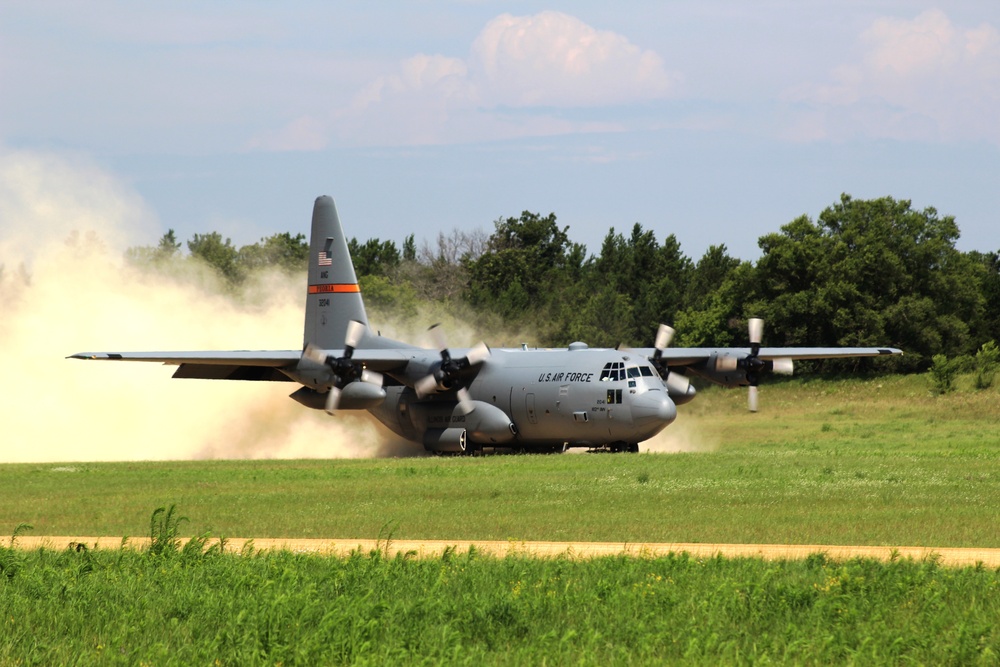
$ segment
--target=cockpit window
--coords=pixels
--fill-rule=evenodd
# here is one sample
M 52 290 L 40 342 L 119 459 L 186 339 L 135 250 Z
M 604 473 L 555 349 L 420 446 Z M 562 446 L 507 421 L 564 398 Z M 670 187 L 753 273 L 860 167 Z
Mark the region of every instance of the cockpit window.
M 631 366 L 627 368 L 627 374 L 629 378 L 636 378 L 640 376 L 640 369 L 636 366 Z
M 604 367 L 599 378 L 600 381 L 618 381 L 626 379 L 626 373 L 623 362 L 610 362 L 604 366 Z
M 653 377 L 653 373 L 652 369 L 648 366 L 643 366 L 639 368 L 639 369 L 643 377 Z

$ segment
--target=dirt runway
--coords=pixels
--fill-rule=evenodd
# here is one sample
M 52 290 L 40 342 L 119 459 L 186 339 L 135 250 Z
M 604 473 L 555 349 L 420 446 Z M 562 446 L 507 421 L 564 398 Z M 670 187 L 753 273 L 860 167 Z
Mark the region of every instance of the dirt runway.
M 226 540 L 226 551 L 239 553 L 248 542 L 257 550 L 283 549 L 298 552 L 345 556 L 356 549 L 366 553 L 377 548 L 392 556 L 402 553 L 424 558 L 440 557 L 449 547 L 457 553 L 465 553 L 473 546 L 479 553 L 502 557 L 513 554 L 540 557 L 554 557 L 587 558 L 623 554 L 644 557 L 653 557 L 685 552 L 696 558 L 709 558 L 719 555 L 727 557 L 751 557 L 769 559 L 801 559 L 815 553 L 823 553 L 829 558 L 839 560 L 861 557 L 888 561 L 894 558 L 920 560 L 935 558 L 943 565 L 960 567 L 981 564 L 986 567 L 1000 567 L 1000 549 L 960 548 L 816 545 L 776 545 L 677 543 L 635 543 L 455 540 L 296 539 L 284 538 L 232 538 Z M 14 544 L 21 549 L 49 548 L 64 549 L 72 545 L 82 544 L 89 548 L 107 549 L 121 547 L 121 537 L 19 536 Z M 142 548 L 149 543 L 149 538 L 129 538 L 127 545 L 133 548 Z M 213 538 L 208 545 L 217 543 Z

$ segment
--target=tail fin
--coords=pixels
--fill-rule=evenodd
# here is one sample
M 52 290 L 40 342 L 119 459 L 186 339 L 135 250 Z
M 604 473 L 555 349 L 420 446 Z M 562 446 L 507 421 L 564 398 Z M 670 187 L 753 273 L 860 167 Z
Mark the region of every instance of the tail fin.
M 320 196 L 315 201 L 312 222 L 309 256 L 308 289 L 306 305 L 303 348 L 310 343 L 324 349 L 339 349 L 343 347 L 348 324 L 352 320 L 356 320 L 368 326 L 368 320 L 345 236 L 332 197 Z

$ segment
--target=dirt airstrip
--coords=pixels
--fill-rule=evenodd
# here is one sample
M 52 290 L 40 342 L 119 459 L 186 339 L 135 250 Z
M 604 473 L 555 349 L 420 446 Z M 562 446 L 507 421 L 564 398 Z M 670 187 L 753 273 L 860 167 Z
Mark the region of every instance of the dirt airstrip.
M 917 560 L 933 558 L 943 565 L 960 567 L 981 564 L 987 567 L 1000 567 L 1000 549 L 820 545 L 759 545 L 737 544 L 568 542 L 453 540 L 394 540 L 346 539 L 226 538 L 226 551 L 240 553 L 249 542 L 257 550 L 277 550 L 345 556 L 355 550 L 368 551 L 379 549 L 391 556 L 402 553 L 424 558 L 440 557 L 449 547 L 457 553 L 466 553 L 472 546 L 479 553 L 500 557 L 511 555 L 584 558 L 623 554 L 649 558 L 684 552 L 696 558 L 708 558 L 716 556 L 762 558 L 772 560 L 802 559 L 811 554 L 822 553 L 831 559 L 872 558 L 885 561 L 910 558 Z M 60 549 L 82 544 L 89 548 L 112 549 L 122 546 L 121 537 L 20 536 L 14 541 L 17 547 L 23 549 L 49 548 Z M 149 538 L 129 538 L 126 543 L 131 548 L 142 548 L 149 543 Z

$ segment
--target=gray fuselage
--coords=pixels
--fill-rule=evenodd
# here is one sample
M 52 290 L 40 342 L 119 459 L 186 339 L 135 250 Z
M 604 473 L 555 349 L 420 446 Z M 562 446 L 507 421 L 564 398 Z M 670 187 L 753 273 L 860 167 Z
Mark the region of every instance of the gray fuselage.
M 544 350 L 524 349 L 494 349 L 489 363 L 483 365 L 467 387 L 477 407 L 468 416 L 456 410 L 454 400 L 442 394 L 440 400 L 418 400 L 412 389 L 402 386 L 386 387 L 386 400 L 371 413 L 393 431 L 407 439 L 427 442 L 427 432 L 435 434 L 442 429 L 466 429 L 471 442 L 481 445 L 597 447 L 617 443 L 636 443 L 652 437 L 675 419 L 676 409 L 661 378 L 645 357 L 611 349 Z

